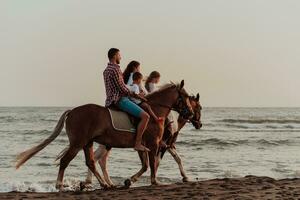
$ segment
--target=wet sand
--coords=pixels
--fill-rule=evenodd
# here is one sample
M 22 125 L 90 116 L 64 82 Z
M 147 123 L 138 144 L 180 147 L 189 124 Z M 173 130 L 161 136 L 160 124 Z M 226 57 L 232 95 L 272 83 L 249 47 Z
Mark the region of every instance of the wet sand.
M 239 199 L 243 200 L 274 199 L 282 200 L 289 199 L 300 199 L 300 179 L 287 179 L 277 180 L 267 177 L 247 176 L 243 178 L 219 179 L 214 179 L 205 181 L 182 183 L 177 183 L 169 185 L 149 186 L 138 187 L 126 189 L 100 190 L 85 192 L 80 192 L 46 193 L 22 193 L 16 192 L 4 193 L 0 193 L 0 200 L 15 199 L 41 199 L 54 200 L 58 199 L 71 200 L 88 199 L 92 200 L 105 199 L 109 200 L 110 199 L 116 200 L 121 199 L 142 199 L 146 200 L 159 199 L 167 199 L 171 200 L 176 199 L 196 199 L 211 200 Z

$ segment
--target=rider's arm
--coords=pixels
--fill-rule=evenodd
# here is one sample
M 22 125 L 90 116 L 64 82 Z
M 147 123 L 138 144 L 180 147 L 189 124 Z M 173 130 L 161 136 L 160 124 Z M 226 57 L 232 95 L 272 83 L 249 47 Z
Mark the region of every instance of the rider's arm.
M 116 70 L 113 70 L 113 74 L 114 73 L 112 77 L 111 77 L 114 81 L 116 85 L 119 89 L 121 92 L 122 93 L 130 96 L 131 94 L 131 93 L 128 88 L 127 88 L 125 84 L 122 76 L 120 75 L 123 75 Z
M 145 102 L 148 101 L 145 97 L 139 94 L 134 94 L 136 95 L 135 98 L 137 98 Z
M 144 97 L 140 92 L 139 86 L 135 84 L 135 85 L 132 86 L 132 97 L 137 98 L 143 101 L 147 101 L 146 97 L 145 99 Z

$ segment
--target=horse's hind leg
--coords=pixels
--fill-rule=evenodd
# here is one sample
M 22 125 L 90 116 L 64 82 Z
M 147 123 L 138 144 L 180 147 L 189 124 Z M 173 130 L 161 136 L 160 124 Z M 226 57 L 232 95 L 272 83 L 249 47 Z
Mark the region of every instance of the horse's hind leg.
M 102 187 L 107 188 L 108 188 L 108 185 L 103 179 L 100 175 L 95 166 L 94 156 L 93 147 L 93 142 L 91 142 L 88 144 L 83 148 L 85 156 L 86 162 L 86 164 L 91 172 L 95 175 L 98 181 Z
M 106 149 L 104 145 L 100 144 L 98 148 L 94 151 L 94 159 L 96 163 L 97 161 L 102 159 L 107 150 Z M 92 183 L 92 179 L 93 173 L 92 174 L 91 170 L 88 169 L 88 172 L 85 183 L 88 184 Z
M 183 167 L 181 159 L 176 150 L 177 149 L 171 148 L 169 148 L 168 151 L 170 153 L 177 163 L 182 177 L 183 177 L 183 182 L 188 182 L 189 179 L 188 178 L 186 175 L 186 174 Z
M 126 179 L 124 183 L 125 183 L 125 186 L 129 187 L 130 185 L 138 180 L 140 176 L 146 172 L 149 166 L 149 160 L 148 153 L 144 152 L 140 152 L 139 150 L 138 154 L 139 154 L 140 161 L 141 159 L 142 168 L 134 175 L 129 179 Z
M 100 147 L 102 148 L 103 152 L 102 156 L 98 161 L 99 164 L 102 170 L 104 178 L 107 184 L 108 183 L 111 186 L 109 187 L 114 187 L 114 185 L 109 176 L 107 169 L 107 160 L 111 151 L 111 148 L 108 148 L 105 146 Z
M 56 188 L 60 190 L 64 189 L 63 188 L 63 180 L 64 172 L 67 167 L 73 158 L 76 156 L 80 149 L 72 147 L 69 147 L 69 148 L 64 154 L 60 161 L 60 164 L 59 171 L 56 184 Z

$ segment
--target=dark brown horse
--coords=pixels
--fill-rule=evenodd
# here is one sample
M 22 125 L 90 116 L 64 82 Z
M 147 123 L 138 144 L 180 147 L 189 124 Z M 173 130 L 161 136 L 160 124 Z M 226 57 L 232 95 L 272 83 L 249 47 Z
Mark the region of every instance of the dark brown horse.
M 167 150 L 172 156 L 177 163 L 182 177 L 183 182 L 187 182 L 189 180 L 185 172 L 182 164 L 181 159 L 176 149 L 175 144 L 177 140 L 178 135 L 180 131 L 185 125 L 185 124 L 189 122 L 193 125 L 195 129 L 199 129 L 202 127 L 201 116 L 202 107 L 199 100 L 200 97 L 198 93 L 197 96 L 191 96 L 190 98 L 190 102 L 194 112 L 194 114 L 192 118 L 188 120 L 184 118 L 181 116 L 179 116 L 178 121 L 178 131 L 173 134 L 169 133 L 169 129 L 165 129 L 165 131 L 163 137 L 164 142 L 170 147 L 168 148 L 161 149 L 160 154 L 160 158 L 162 159 L 164 155 L 164 154 Z
M 178 130 L 174 134 L 170 133 L 168 128 L 165 129 L 163 136 L 163 141 L 170 147 L 166 148 L 160 149 L 160 156 L 161 160 L 167 150 L 172 156 L 177 163 L 184 182 L 188 181 L 188 177 L 187 177 L 182 165 L 181 159 L 177 152 L 174 144 L 175 144 L 179 131 L 184 127 L 187 122 L 191 122 L 196 129 L 200 129 L 202 127 L 201 118 L 201 113 L 202 107 L 199 100 L 200 97 L 198 93 L 197 96 L 190 96 L 190 103 L 194 113 L 193 117 L 190 119 L 186 119 L 179 115 L 178 120 Z M 113 187 L 114 185 L 110 178 L 108 174 L 107 167 L 107 161 L 112 148 L 100 144 L 96 151 L 94 152 L 95 156 L 95 161 L 98 161 L 103 173 L 106 183 Z M 142 164 L 142 168 L 139 173 L 131 177 L 131 179 L 127 179 L 125 182 L 128 187 L 131 183 L 136 182 L 139 177 L 141 173 L 146 171 L 149 165 L 149 161 L 145 162 L 147 154 L 139 152 Z M 90 184 L 92 181 L 92 172 L 88 169 L 88 174 L 86 179 L 85 184 Z M 84 187 L 86 185 L 81 185 Z
M 58 136 L 66 123 L 66 130 L 69 140 L 69 146 L 60 156 L 60 166 L 56 186 L 59 190 L 63 189 L 63 178 L 65 169 L 81 149 L 83 149 L 85 154 L 86 164 L 96 177 L 102 187 L 109 187 L 105 182 L 96 169 L 94 160 L 93 141 L 107 146 L 119 148 L 133 148 L 135 141 L 135 134 L 123 131 L 116 131 L 112 126 L 109 112 L 107 108 L 93 104 L 88 104 L 65 111 L 59 120 L 52 135 L 50 136 L 40 144 L 20 154 L 17 158 L 16 168 L 18 168 L 34 155 L 44 148 Z M 187 119 L 193 115 L 187 92 L 184 89 L 184 80 L 179 85 L 169 84 L 157 91 L 147 96 L 148 102 L 158 117 L 166 117 L 169 113 L 171 109 L 174 109 Z M 159 141 L 162 139 L 163 133 L 163 126 L 161 126 L 153 120 L 150 120 L 147 128 L 143 136 L 144 144 L 150 149 L 149 156 L 149 161 L 151 169 L 151 183 L 156 185 L 157 181 L 156 176 L 157 169 Z
M 194 126 L 196 129 L 200 129 L 202 127 L 201 118 L 201 113 L 202 107 L 200 104 L 199 99 L 200 97 L 198 93 L 196 97 L 191 96 L 190 98 L 190 102 L 194 113 L 193 117 L 189 119 L 182 117 L 182 115 L 179 115 L 178 122 L 178 131 L 174 134 L 170 133 L 168 128 L 164 129 L 163 139 L 164 141 L 170 148 L 166 148 L 160 149 L 159 153 L 159 157 L 162 158 L 166 150 L 170 153 L 178 164 L 184 182 L 188 181 L 188 178 L 185 173 L 179 155 L 178 155 L 174 144 L 175 144 L 179 131 L 182 129 L 187 122 L 191 122 Z M 124 182 L 127 187 L 129 187 L 132 183 L 136 182 L 141 175 L 146 172 L 149 166 L 149 163 L 148 154 L 143 152 L 138 152 L 142 164 L 142 168 L 134 175 L 129 179 L 128 179 Z M 156 163 L 156 165 L 157 169 L 160 161 L 159 159 Z

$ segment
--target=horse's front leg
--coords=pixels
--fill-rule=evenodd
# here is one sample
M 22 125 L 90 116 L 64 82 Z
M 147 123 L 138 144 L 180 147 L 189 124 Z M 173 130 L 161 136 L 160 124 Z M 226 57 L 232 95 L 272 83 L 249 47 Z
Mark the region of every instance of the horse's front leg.
M 182 177 L 183 177 L 182 181 L 184 182 L 188 182 L 189 181 L 188 177 L 187 177 L 183 167 L 181 159 L 177 152 L 175 148 L 169 148 L 168 151 L 170 153 L 177 163 Z
M 144 174 L 147 170 L 149 166 L 149 158 L 148 153 L 144 152 L 140 152 L 139 150 L 138 154 L 142 165 L 142 168 L 135 174 L 129 179 L 126 179 L 124 183 L 125 185 L 125 186 L 129 187 L 130 186 L 138 180 L 140 176 Z

